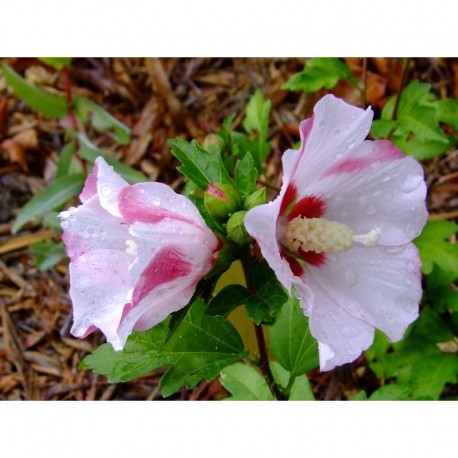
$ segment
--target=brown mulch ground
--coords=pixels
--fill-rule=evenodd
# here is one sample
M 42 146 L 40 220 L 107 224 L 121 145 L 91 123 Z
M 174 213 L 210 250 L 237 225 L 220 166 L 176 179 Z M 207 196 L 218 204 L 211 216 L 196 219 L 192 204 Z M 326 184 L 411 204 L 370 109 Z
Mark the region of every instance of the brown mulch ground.
M 49 238 L 49 230 L 28 226 L 15 236 L 11 236 L 11 225 L 19 208 L 52 180 L 58 154 L 64 143 L 65 123 L 48 119 L 34 112 L 5 88 L 5 82 L 0 79 L 0 399 L 87 400 L 132 399 L 162 399 L 158 385 L 161 371 L 130 383 L 111 385 L 101 376 L 76 368 L 83 357 L 104 341 L 99 332 L 82 341 L 69 336 L 72 317 L 68 293 L 68 270 L 65 262 L 46 272 L 40 272 L 28 247 L 31 243 Z M 86 134 L 98 146 L 111 152 L 128 164 L 140 169 L 152 180 L 162 181 L 179 190 L 183 183 L 165 140 L 178 136 L 203 142 L 206 135 L 217 130 L 228 115 L 236 112 L 238 124 L 242 120 L 246 103 L 257 88 L 272 101 L 270 132 L 272 151 L 268 169 L 274 182 L 281 184 L 280 154 L 298 140 L 298 123 L 306 117 L 322 94 L 308 95 L 283 91 L 280 86 L 294 73 L 302 69 L 306 59 L 219 59 L 215 58 L 171 59 L 116 58 L 112 59 L 74 59 L 67 74 L 54 71 L 35 59 L 7 59 L 8 63 L 30 81 L 63 93 L 68 75 L 73 92 L 93 99 L 133 130 L 133 140 L 127 148 L 114 144 L 108 135 L 90 130 Z M 313 372 L 309 377 L 318 399 L 346 399 L 363 387 L 371 392 L 378 384 L 362 357 L 357 362 L 328 373 Z M 458 151 L 454 150 L 425 164 L 429 190 L 429 209 L 434 214 L 454 212 L 458 203 Z M 366 102 L 378 111 L 401 83 L 402 63 L 399 59 L 368 59 L 365 66 L 363 59 L 346 60 L 356 76 L 367 79 Z M 458 59 L 414 59 L 411 64 L 410 78 L 419 78 L 430 83 L 440 97 L 458 97 Z M 170 399 L 217 399 L 227 396 L 218 381 L 204 382 L 191 391 L 183 390 Z M 340 83 L 334 92 L 354 104 L 361 104 L 361 94 L 348 84 Z

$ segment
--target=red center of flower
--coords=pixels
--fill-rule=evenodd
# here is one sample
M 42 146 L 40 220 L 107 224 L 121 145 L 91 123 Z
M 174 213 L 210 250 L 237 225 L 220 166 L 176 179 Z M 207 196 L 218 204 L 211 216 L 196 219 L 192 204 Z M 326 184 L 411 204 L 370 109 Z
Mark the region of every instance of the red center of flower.
M 306 196 L 295 202 L 297 198 L 297 191 L 294 185 L 290 184 L 287 189 L 280 208 L 280 216 L 286 216 L 289 222 L 296 217 L 309 218 L 319 218 L 323 216 L 326 204 L 322 198 L 314 195 Z M 306 251 L 300 250 L 296 253 L 291 253 L 282 247 L 280 251 L 281 257 L 288 262 L 293 273 L 298 276 L 304 274 L 304 267 L 301 261 L 316 267 L 322 266 L 325 262 L 325 253 L 317 253 L 313 251 Z

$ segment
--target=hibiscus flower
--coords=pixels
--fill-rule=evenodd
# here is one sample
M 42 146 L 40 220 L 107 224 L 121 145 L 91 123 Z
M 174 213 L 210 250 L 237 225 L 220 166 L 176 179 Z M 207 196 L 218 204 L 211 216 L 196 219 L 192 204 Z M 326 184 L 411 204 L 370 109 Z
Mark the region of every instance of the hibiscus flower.
M 129 186 L 100 156 L 96 161 L 92 172 L 88 177 L 80 197 L 83 205 L 63 211 L 60 215 L 67 254 L 70 258 L 70 295 L 73 305 L 74 324 L 70 332 L 77 337 L 84 337 L 99 327 L 115 350 L 122 349 L 131 330 L 148 330 L 163 320 L 171 313 L 187 305 L 195 291 L 197 283 L 212 268 L 215 253 L 219 247 L 219 241 L 206 225 L 194 204 L 187 198 L 174 192 L 170 187 L 160 183 L 141 183 Z
M 426 189 L 422 167 L 414 158 L 404 155 L 391 142 L 382 140 L 366 141 L 373 115 L 372 109 L 363 110 L 327 94 L 315 106 L 313 116 L 300 124 L 301 146 L 299 150 L 287 150 L 283 156 L 283 181 L 280 193 L 273 202 L 253 208 L 245 217 L 246 229 L 259 245 L 263 255 L 281 282 L 290 292 L 294 290 L 309 321 L 311 333 L 319 342 L 320 366 L 323 371 L 356 359 L 373 342 L 374 328 L 380 329 L 394 342 L 401 339 L 408 325 L 417 318 L 421 295 L 421 263 L 417 248 L 410 242 L 419 235 L 427 219 L 425 201 Z

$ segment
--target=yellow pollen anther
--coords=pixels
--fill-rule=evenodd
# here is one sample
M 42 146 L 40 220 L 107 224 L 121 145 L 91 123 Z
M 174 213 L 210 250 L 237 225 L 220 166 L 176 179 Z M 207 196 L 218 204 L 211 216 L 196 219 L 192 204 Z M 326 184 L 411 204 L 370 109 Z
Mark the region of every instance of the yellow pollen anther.
M 346 251 L 352 247 L 354 240 L 354 233 L 352 229 L 344 224 L 334 221 L 329 221 L 323 218 L 304 218 L 298 217 L 290 221 L 287 227 L 286 233 L 282 242 L 291 252 L 296 252 L 300 249 L 304 251 L 313 251 L 317 253 L 327 252 L 330 253 L 336 253 Z
M 312 251 L 318 253 L 326 252 L 331 253 L 337 253 L 345 251 L 351 248 L 355 242 L 368 247 L 377 245 L 381 232 L 381 228 L 377 227 L 362 235 L 355 235 L 352 229 L 345 224 L 334 221 L 329 221 L 323 218 L 305 218 L 297 217 L 289 222 L 282 240 L 283 245 L 291 251 L 297 253 L 300 248 L 303 251 Z

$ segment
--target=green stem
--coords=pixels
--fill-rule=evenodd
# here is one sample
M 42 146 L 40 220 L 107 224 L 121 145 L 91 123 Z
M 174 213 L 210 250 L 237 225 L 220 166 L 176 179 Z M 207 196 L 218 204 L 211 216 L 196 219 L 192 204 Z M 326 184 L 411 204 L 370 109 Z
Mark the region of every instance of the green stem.
M 262 325 L 254 324 L 256 338 L 260 360 L 259 367 L 272 393 L 277 400 L 286 400 L 286 398 L 280 390 L 276 383 L 270 368 L 266 344 Z M 240 258 L 242 264 L 247 287 L 250 293 L 255 293 L 248 281 L 248 274 L 249 266 L 251 263 L 251 258 L 248 246 L 248 250 L 243 251 Z

